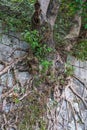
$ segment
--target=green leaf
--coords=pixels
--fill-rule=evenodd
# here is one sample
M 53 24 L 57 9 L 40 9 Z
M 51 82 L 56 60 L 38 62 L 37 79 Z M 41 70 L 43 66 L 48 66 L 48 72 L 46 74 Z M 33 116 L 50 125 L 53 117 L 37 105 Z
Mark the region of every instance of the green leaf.
M 87 29 L 87 23 L 85 26 L 85 29 Z

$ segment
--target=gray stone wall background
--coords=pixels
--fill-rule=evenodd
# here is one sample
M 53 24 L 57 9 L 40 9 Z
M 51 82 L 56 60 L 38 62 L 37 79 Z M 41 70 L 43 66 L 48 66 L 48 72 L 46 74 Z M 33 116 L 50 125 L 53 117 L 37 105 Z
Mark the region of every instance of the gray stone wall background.
M 20 83 L 22 88 L 20 89 L 23 89 L 25 84 L 31 77 L 31 76 L 28 71 L 21 71 L 18 69 L 22 67 L 22 61 L 25 59 L 22 59 L 23 57 L 26 53 L 26 49 L 30 48 L 29 47 L 28 44 L 23 41 L 20 41 L 19 36 L 19 34 L 15 34 L 11 32 L 9 35 L 2 34 L 0 37 L 0 130 L 4 130 L 5 128 L 9 130 L 16 129 L 17 129 L 15 125 L 16 115 L 14 118 L 14 122 L 11 121 L 11 118 L 13 118 L 14 114 L 13 115 L 9 115 L 9 119 L 8 117 L 7 118 L 5 114 L 9 113 L 10 110 L 11 112 L 11 104 L 6 98 L 10 96 L 10 89 L 12 93 L 13 92 L 13 88 L 18 90 L 19 89 L 19 83 Z M 21 57 L 22 60 L 19 60 L 19 62 L 15 62 Z M 2 94 L 6 91 L 7 95 Z M 14 77 L 14 71 L 16 75 Z M 17 78 L 15 81 L 16 76 Z M 17 106 L 12 105 L 15 107 Z
M 14 63 L 14 61 L 21 57 L 22 58 L 26 53 L 26 49 L 30 48 L 29 47 L 29 46 L 26 42 L 19 40 L 19 34 L 15 34 L 11 32 L 10 33 L 9 35 L 2 34 L 0 37 L 0 130 L 4 130 L 5 128 L 8 130 L 13 130 L 17 129 L 16 125 L 15 124 L 16 117 L 15 115 L 11 113 L 10 115 L 9 114 L 12 109 L 11 103 L 5 98 L 8 95 L 9 98 L 10 89 L 12 92 L 14 87 L 18 89 L 19 82 L 20 83 L 23 90 L 23 86 L 24 88 L 27 81 L 28 83 L 31 77 L 31 76 L 28 71 L 20 71 L 20 69 L 19 69 L 22 65 L 21 61 L 19 61 L 19 64 Z M 63 100 L 61 103 L 61 107 L 59 103 L 56 109 L 56 119 L 58 119 L 58 123 L 55 119 L 56 127 L 54 128 L 52 127 L 48 129 L 51 130 L 87 130 L 87 61 L 84 62 L 77 60 L 73 57 L 69 57 L 70 62 L 75 68 L 74 75 L 77 77 L 73 79 L 73 81 L 72 86 L 74 90 L 69 89 L 71 88 L 66 88 L 64 91 L 64 96 L 66 100 Z M 14 73 L 13 68 L 14 68 L 17 79 L 18 82 L 15 82 L 14 79 Z M 12 65 L 5 70 L 3 69 L 7 66 L 9 66 L 9 62 L 10 63 L 13 62 Z M 3 95 L 3 92 L 7 91 L 7 95 Z M 2 70 L 4 70 L 3 74 L 2 71 Z M 52 112 L 53 114 L 54 117 L 54 112 Z M 13 120 L 13 116 L 14 118 L 14 123 Z M 9 94 L 8 92 L 7 90 L 9 90 Z M 8 117 L 7 115 L 8 115 L 10 116 Z
M 75 69 L 74 73 L 76 76 L 77 77 L 82 81 L 85 82 L 83 83 L 87 85 L 87 61 L 82 61 L 78 60 L 74 57 L 69 56 L 68 58 L 71 63 L 70 63 L 74 68 Z

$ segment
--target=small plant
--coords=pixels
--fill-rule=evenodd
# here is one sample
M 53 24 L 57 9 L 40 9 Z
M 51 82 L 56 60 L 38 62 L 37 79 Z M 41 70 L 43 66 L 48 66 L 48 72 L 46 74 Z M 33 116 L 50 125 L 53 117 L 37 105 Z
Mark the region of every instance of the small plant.
M 53 49 L 49 47 L 48 48 L 46 44 L 41 44 L 40 41 L 41 40 L 39 35 L 38 31 L 34 30 L 35 31 L 28 31 L 26 30 L 23 34 L 25 41 L 28 42 L 35 57 L 36 56 L 38 59 L 41 66 L 42 64 L 43 71 L 44 73 L 47 69 L 48 70 L 49 67 L 52 63 L 51 62 L 47 60 L 47 56 L 52 50 Z
M 53 63 L 46 60 L 42 60 L 41 63 L 41 64 L 43 68 L 42 72 L 46 72 L 48 69 L 52 64 Z
M 21 122 L 18 127 L 18 130 L 28 130 L 26 129 L 30 130 L 34 130 L 38 124 L 38 128 L 41 130 L 46 130 L 46 123 L 44 119 L 43 118 L 43 114 L 44 114 L 46 109 L 44 105 L 45 105 L 44 99 L 45 97 L 46 96 L 42 93 L 41 95 L 38 91 L 36 92 L 37 91 L 32 91 L 32 92 L 28 97 L 27 96 L 25 100 L 23 100 L 24 105 L 22 111 L 21 110 L 22 114 L 22 119 L 24 120 L 21 120 Z
M 65 72 L 66 76 L 72 76 L 74 71 L 73 65 L 72 67 L 69 63 L 66 63 L 65 66 Z
M 87 40 L 83 40 L 85 41 L 81 41 L 73 47 L 73 55 L 78 59 L 83 60 L 87 60 Z

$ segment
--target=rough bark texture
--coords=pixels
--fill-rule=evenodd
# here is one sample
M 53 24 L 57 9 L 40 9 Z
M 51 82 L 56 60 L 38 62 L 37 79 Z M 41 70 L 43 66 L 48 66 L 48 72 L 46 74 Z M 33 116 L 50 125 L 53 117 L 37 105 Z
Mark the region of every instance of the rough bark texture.
M 65 49 L 65 50 L 70 51 L 76 42 L 77 38 L 79 37 L 81 26 L 81 14 L 80 16 L 81 11 L 79 11 L 75 16 L 73 22 L 74 22 L 72 27 L 71 28 L 69 34 L 63 39 L 66 41 L 67 45 Z
M 43 34 L 43 37 L 42 42 L 47 44 L 48 46 L 53 47 L 55 46 L 53 38 L 53 29 L 55 22 L 58 12 L 59 7 L 60 5 L 57 0 L 52 1 L 48 0 L 46 1 L 41 0 L 37 1 L 40 3 L 40 9 L 38 9 L 38 11 L 41 10 L 41 11 L 42 12 L 38 13 L 38 17 L 37 15 L 39 23 L 36 23 L 36 27 L 35 24 L 35 19 L 32 25 L 33 29 L 38 29 L 40 32 L 42 36 Z M 32 16 L 34 20 L 35 16 L 35 12 L 33 16 Z M 43 28 L 44 26 L 45 30 L 43 32 Z M 37 10 L 34 11 L 37 12 Z

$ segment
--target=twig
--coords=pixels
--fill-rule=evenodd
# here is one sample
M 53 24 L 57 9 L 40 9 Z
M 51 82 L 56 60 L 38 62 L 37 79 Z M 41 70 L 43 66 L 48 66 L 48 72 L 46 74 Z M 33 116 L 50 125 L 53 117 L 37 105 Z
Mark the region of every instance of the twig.
M 16 48 L 15 49 L 14 48 L 8 58 L 12 56 L 15 52 L 16 51 L 21 51 L 28 52 L 29 48 L 28 49 Z
M 8 63 L 1 60 L 0 59 L 0 64 L 4 65 L 5 67 Z
M 5 114 L 3 114 L 3 116 L 5 124 L 6 126 L 7 122 L 8 122 Z
M 70 64 L 70 65 L 75 67 L 78 68 L 85 70 L 87 70 L 85 67 L 75 66 L 77 65 Z
M 28 90 L 26 90 L 26 92 L 19 100 L 21 101 L 22 100 L 26 97 L 32 92 Z M 29 81 L 29 88 L 31 88 L 33 80 L 33 79 L 32 77 Z
M 85 84 L 83 80 L 78 77 L 74 75 L 73 76 L 74 78 L 79 81 L 82 85 L 86 87 L 87 90 L 87 85 Z
M 87 110 L 87 105 L 83 98 L 74 90 L 72 86 L 69 86 L 69 87 L 74 94 L 79 98 L 80 98 Z
M 77 112 L 76 109 L 74 109 L 76 114 L 77 114 L 79 119 L 81 122 L 81 123 L 85 124 L 80 114 L 79 113 L 81 112 Z
M 73 107 L 71 102 L 69 100 L 65 99 L 70 105 L 72 110 L 74 120 L 75 124 L 75 129 L 78 130 L 77 127 L 77 122 L 75 116 L 75 111 Z
M 31 91 L 29 91 L 25 93 L 19 100 L 20 101 L 21 101 L 31 93 Z
M 26 58 L 28 56 L 26 55 L 22 56 L 24 57 L 17 58 L 11 61 L 8 66 L 7 66 L 1 71 L 0 72 L 0 76 L 5 73 L 10 69 L 14 67 L 14 65 L 18 63 L 20 61 Z
M 5 97 L 8 96 L 12 91 L 13 93 L 13 91 L 15 87 L 15 86 L 12 88 L 7 92 L 1 95 L 0 94 L 0 99 Z

